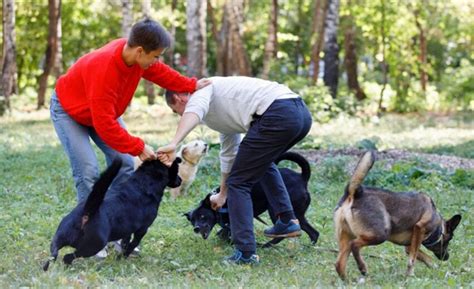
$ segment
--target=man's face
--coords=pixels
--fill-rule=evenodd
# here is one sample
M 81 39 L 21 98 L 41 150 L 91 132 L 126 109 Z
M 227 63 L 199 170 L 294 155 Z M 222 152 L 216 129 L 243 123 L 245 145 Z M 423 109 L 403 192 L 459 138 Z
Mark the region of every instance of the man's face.
M 151 51 L 148 54 L 143 48 L 139 47 L 137 51 L 137 63 L 139 64 L 142 69 L 147 69 L 154 63 L 158 60 L 160 56 L 165 50 L 165 48 L 161 48 Z
M 171 108 L 173 112 L 181 116 L 183 115 L 186 105 L 189 99 L 190 94 L 188 93 L 178 93 L 173 96 L 174 102 L 173 104 L 168 104 L 170 108 Z

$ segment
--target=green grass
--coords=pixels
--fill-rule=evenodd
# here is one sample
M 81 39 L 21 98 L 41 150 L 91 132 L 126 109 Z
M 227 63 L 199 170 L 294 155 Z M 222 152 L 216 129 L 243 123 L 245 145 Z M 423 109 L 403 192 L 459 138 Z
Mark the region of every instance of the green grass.
M 438 268 L 430 269 L 417 262 L 414 277 L 404 278 L 407 260 L 403 248 L 389 243 L 362 250 L 368 265 L 369 275 L 364 286 L 357 284 L 359 274 L 353 259 L 348 262 L 349 281 L 345 283 L 339 280 L 334 269 L 337 247 L 334 237 L 332 215 L 348 177 L 345 165 L 352 157 L 340 156 L 325 160 L 313 169 L 310 185 L 312 204 L 307 214 L 309 220 L 322 234 L 316 247 L 311 245 L 307 236 L 282 242 L 275 248 L 257 250 L 262 262 L 258 267 L 238 266 L 227 266 L 221 263 L 222 258 L 232 252 L 232 247 L 220 241 L 214 234 L 206 241 L 195 235 L 182 214 L 195 206 L 200 199 L 219 183 L 219 175 L 216 145 L 211 149 L 188 196 L 174 201 L 166 194 L 159 211 L 159 215 L 140 245 L 142 257 L 116 260 L 117 255 L 113 252 L 104 262 L 93 258 L 76 260 L 68 269 L 60 262 L 53 263 L 45 274 L 41 269 L 41 263 L 49 256 L 49 244 L 61 218 L 75 206 L 75 193 L 68 163 L 46 113 L 42 113 L 20 114 L 0 119 L 0 232 L 2 238 L 2 257 L 0 263 L 0 287 L 78 287 L 196 287 L 200 288 L 241 287 L 264 288 L 366 287 L 389 288 L 398 287 L 419 288 L 474 287 L 474 200 L 473 171 L 461 170 L 449 172 L 416 160 L 401 162 L 390 168 L 378 161 L 367 179 L 368 184 L 381 186 L 395 190 L 418 190 L 428 192 L 445 218 L 461 212 L 463 219 L 450 246 L 451 258 L 448 262 L 434 261 Z M 364 138 L 376 139 L 378 148 L 395 148 L 472 157 L 474 135 L 472 119 L 440 118 L 388 116 L 378 121 L 363 121 L 352 119 L 339 119 L 325 125 L 314 124 L 311 139 L 312 145 L 327 148 L 353 146 Z M 127 125 L 133 133 L 143 136 L 151 144 L 157 146 L 168 142 L 174 132 L 177 118 L 161 107 L 135 108 L 126 116 Z M 216 134 L 205 129 L 200 129 L 190 137 L 199 137 L 215 144 Z M 256 222 L 255 228 L 258 242 L 266 242 L 263 233 L 264 225 Z M 61 255 L 72 249 L 62 249 Z

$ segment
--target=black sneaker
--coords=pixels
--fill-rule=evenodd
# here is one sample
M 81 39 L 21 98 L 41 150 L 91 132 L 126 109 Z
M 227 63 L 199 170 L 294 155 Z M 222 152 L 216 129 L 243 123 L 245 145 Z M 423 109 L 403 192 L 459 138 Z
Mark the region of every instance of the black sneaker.
M 224 262 L 229 264 L 246 265 L 258 265 L 259 263 L 259 256 L 255 254 L 253 254 L 248 258 L 244 258 L 243 255 L 242 251 L 236 249 L 232 255 L 225 258 L 224 257 Z
M 264 234 L 266 237 L 275 238 L 300 237 L 301 233 L 301 228 L 297 219 L 290 220 L 289 222 L 285 224 L 279 219 L 278 219 L 273 227 L 264 230 Z

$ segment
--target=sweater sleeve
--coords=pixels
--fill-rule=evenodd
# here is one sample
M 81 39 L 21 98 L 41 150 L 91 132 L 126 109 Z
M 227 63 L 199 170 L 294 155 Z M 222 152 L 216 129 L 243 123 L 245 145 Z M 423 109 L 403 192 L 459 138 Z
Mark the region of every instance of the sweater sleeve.
M 99 136 L 107 145 L 121 153 L 127 153 L 136 156 L 142 153 L 144 146 L 144 141 L 137 137 L 131 135 L 118 123 L 116 116 L 116 103 L 119 96 L 116 89 L 119 87 L 119 77 L 112 77 L 109 75 L 115 71 L 111 69 L 106 73 L 91 82 L 91 86 L 88 90 L 90 94 L 89 99 L 93 126 Z
M 220 157 L 221 173 L 228 173 L 230 172 L 236 156 L 238 151 L 239 146 L 241 141 L 241 134 L 220 134 L 220 140 L 221 146 L 220 153 Z
M 194 92 L 196 89 L 197 78 L 190 78 L 182 75 L 178 72 L 160 61 L 157 61 L 147 69 L 144 71 L 143 78 L 144 78 L 166 89 L 178 92 Z

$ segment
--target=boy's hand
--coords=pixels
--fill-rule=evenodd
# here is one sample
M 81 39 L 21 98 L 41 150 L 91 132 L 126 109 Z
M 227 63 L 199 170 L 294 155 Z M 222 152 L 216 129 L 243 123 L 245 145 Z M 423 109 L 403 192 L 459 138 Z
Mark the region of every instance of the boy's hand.
M 148 145 L 145 144 L 144 149 L 140 155 L 139 154 L 139 158 L 142 162 L 148 160 L 155 160 L 157 156 L 156 155 L 152 147 Z

